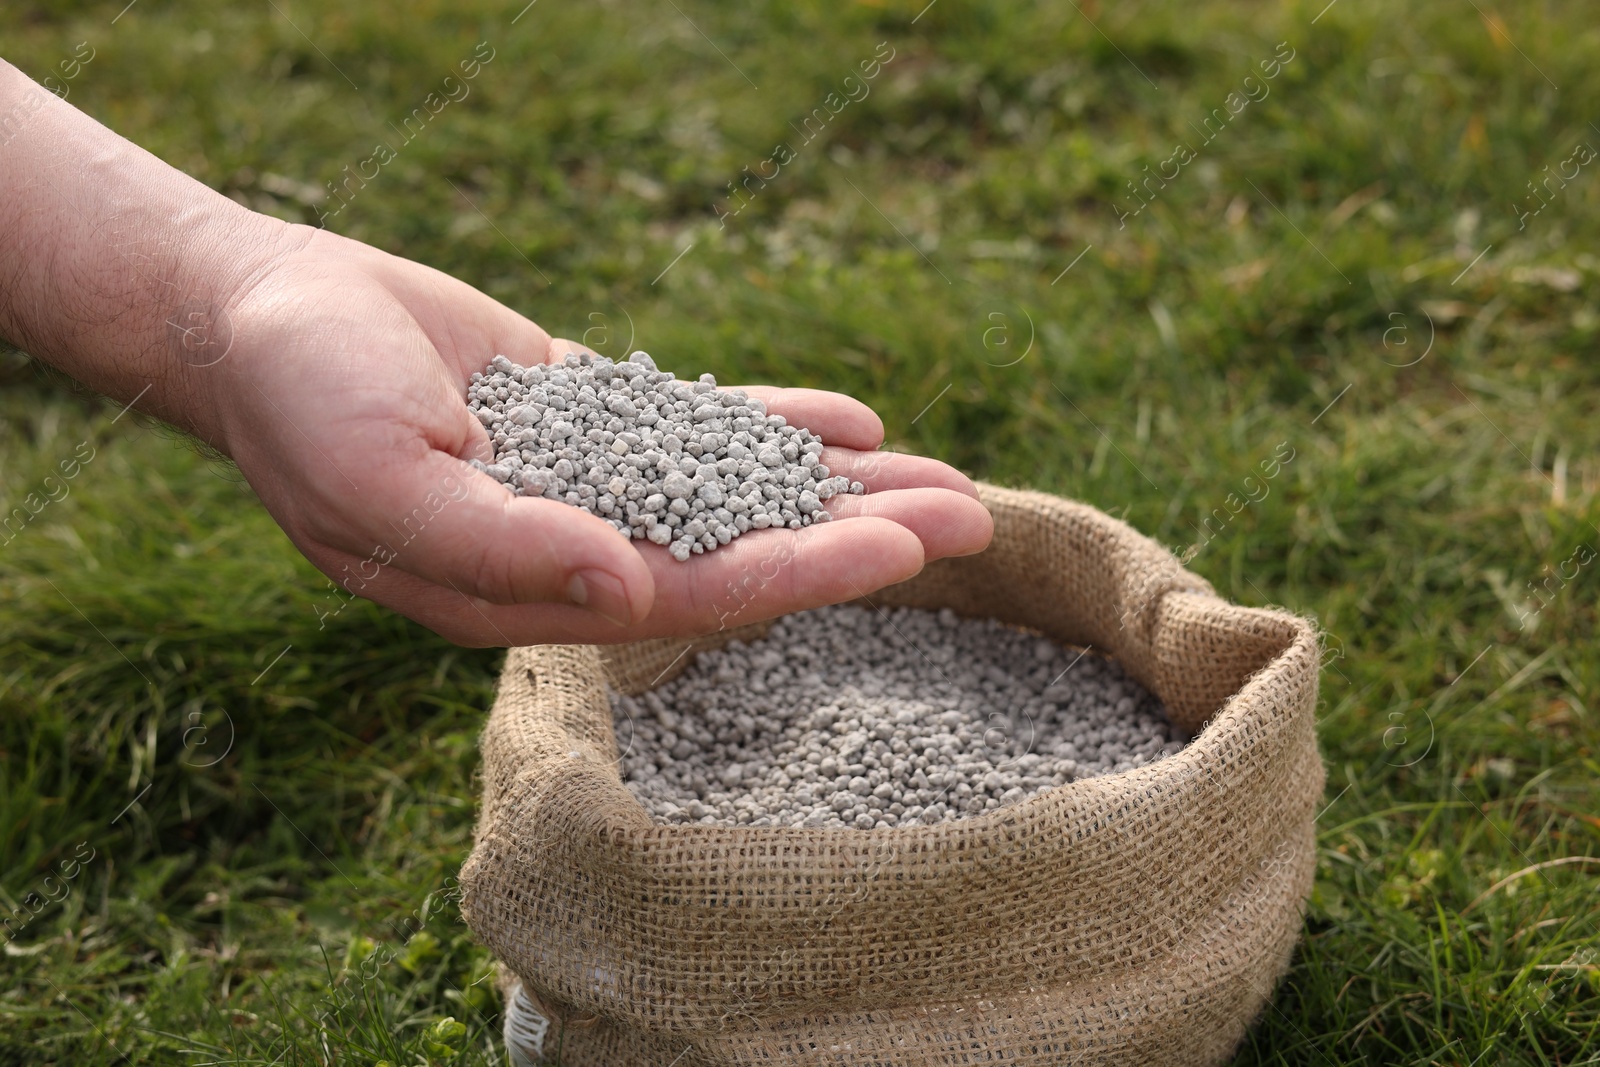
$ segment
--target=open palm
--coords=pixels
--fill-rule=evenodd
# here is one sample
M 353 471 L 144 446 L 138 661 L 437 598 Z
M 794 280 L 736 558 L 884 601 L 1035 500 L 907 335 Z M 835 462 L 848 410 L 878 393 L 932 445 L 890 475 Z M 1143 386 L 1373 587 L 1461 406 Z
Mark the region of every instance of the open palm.
M 499 353 L 525 365 L 581 351 L 464 283 L 417 264 L 323 231 L 311 231 L 230 305 L 232 348 L 210 371 L 224 446 L 299 550 L 343 588 L 401 612 L 458 643 L 473 645 L 624 641 L 650 636 L 695 634 L 862 595 L 915 574 L 928 559 L 979 552 L 988 542 L 992 525 L 968 478 L 936 460 L 874 451 L 883 439 L 882 423 L 868 407 L 843 395 L 815 390 L 745 387 L 773 412 L 818 434 L 828 446 L 822 458 L 831 471 L 865 483 L 868 496 L 837 496 L 828 504 L 836 521 L 802 529 L 750 531 L 727 546 L 680 563 L 658 545 L 627 540 L 601 519 L 561 502 L 513 495 L 464 460 L 490 457 L 488 434 L 464 403 L 467 378 Z

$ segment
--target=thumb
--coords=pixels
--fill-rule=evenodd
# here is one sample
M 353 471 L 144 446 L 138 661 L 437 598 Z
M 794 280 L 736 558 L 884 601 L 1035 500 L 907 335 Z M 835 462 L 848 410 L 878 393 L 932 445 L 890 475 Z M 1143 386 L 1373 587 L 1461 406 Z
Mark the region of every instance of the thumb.
M 496 604 L 558 603 L 579 605 L 620 625 L 631 625 L 647 616 L 654 601 L 654 582 L 646 563 L 628 539 L 601 518 L 560 501 L 512 495 L 503 484 L 445 452 L 429 449 L 419 461 L 392 462 L 370 475 L 369 513 L 378 517 L 368 522 L 365 531 L 378 545 L 373 557 L 361 565 L 389 566 Z M 369 581 L 377 572 L 362 574 Z

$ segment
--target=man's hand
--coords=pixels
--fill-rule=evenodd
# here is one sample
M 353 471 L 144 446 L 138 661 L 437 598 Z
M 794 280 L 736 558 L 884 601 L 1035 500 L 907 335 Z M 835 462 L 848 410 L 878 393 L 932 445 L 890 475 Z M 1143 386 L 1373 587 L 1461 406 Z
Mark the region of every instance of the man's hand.
M 345 589 L 393 608 L 462 644 L 627 641 L 646 636 L 699 633 L 863 595 L 916 573 L 927 559 L 976 552 L 987 544 L 992 525 L 966 477 L 935 461 L 877 451 L 883 426 L 867 407 L 842 395 L 811 390 L 748 389 L 792 423 L 813 429 L 830 446 L 823 458 L 831 470 L 865 483 L 869 496 L 837 496 L 828 503 L 836 521 L 800 529 L 751 531 L 727 546 L 679 564 L 659 545 L 629 541 L 597 517 L 559 501 L 515 497 L 464 460 L 493 458 L 485 429 L 465 406 L 466 379 L 500 353 L 522 364 L 561 358 L 582 347 L 558 339 L 483 294 L 441 273 L 326 232 L 311 231 L 226 308 L 231 347 L 201 377 L 218 438 L 302 553 Z
M 521 363 L 561 358 L 574 348 L 462 282 L 346 238 L 249 212 L 112 133 L 0 62 L 0 334 L 77 378 L 195 434 L 232 457 L 296 546 L 340 587 L 396 609 L 461 644 L 618 641 L 656 635 L 700 633 L 866 594 L 914 574 L 928 559 L 979 551 L 992 528 L 967 479 L 941 463 L 877 451 L 883 428 L 871 410 L 843 396 L 809 390 L 750 390 L 791 422 L 812 429 L 830 446 L 822 458 L 833 471 L 865 483 L 870 495 L 830 499 L 834 521 L 800 530 L 753 530 L 727 546 L 679 564 L 657 545 L 628 542 L 602 520 L 561 502 L 515 497 L 465 460 L 489 457 L 486 431 L 465 405 L 465 380 L 499 353 Z

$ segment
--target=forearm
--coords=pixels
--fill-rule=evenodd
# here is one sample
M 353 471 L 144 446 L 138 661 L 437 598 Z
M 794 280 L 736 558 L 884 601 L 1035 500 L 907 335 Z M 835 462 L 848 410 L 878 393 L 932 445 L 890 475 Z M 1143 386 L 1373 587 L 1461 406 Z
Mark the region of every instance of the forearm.
M 139 407 L 216 444 L 219 438 L 207 396 L 219 374 L 206 372 L 224 358 L 232 341 L 228 309 L 280 256 L 306 242 L 311 231 L 254 213 L 202 185 L 110 131 L 0 60 L 0 336 L 96 389 L 126 402 L 139 396 Z

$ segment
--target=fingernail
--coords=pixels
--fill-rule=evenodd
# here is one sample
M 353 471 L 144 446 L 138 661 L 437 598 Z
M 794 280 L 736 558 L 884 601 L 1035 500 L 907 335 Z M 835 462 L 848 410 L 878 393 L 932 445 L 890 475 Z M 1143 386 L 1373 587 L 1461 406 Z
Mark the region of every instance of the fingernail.
M 597 569 L 589 569 L 575 573 L 569 581 L 567 588 L 568 596 L 572 603 L 585 608 L 605 618 L 620 627 L 629 625 L 632 621 L 632 610 L 622 582 L 613 575 Z

